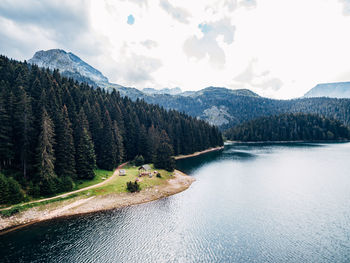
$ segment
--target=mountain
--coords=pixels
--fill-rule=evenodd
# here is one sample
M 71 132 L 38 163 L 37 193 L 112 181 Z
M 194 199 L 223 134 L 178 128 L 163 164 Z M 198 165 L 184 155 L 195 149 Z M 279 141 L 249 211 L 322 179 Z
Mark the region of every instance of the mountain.
M 140 90 L 111 83 L 97 70 L 80 59 L 72 53 L 68 53 L 62 50 L 38 51 L 29 62 L 44 67 L 48 67 L 51 69 L 58 68 L 63 76 L 70 77 L 81 82 L 86 82 L 95 87 L 99 86 L 109 91 L 116 89 L 122 96 L 126 96 L 134 101 L 141 99 L 148 103 L 160 105 L 166 109 L 173 109 L 204 120 L 218 127 L 223 130 L 250 120 L 265 116 L 277 115 L 285 113 L 299 113 L 297 112 L 320 114 L 330 118 L 336 118 L 345 124 L 350 126 L 350 100 L 346 99 L 326 98 L 303 98 L 291 100 L 277 100 L 261 97 L 257 94 L 247 89 L 240 89 L 234 90 L 221 87 L 208 87 L 198 91 L 191 91 L 181 92 L 180 88 L 158 90 L 150 88 Z
M 108 79 L 99 71 L 88 64 L 72 53 L 59 49 L 52 49 L 47 51 L 43 51 L 43 50 L 36 52 L 32 58 L 28 60 L 29 63 L 38 65 L 40 67 L 52 69 L 59 69 L 62 75 L 73 78 L 77 80 L 82 82 L 86 82 L 91 85 L 92 84 L 108 83 Z
M 177 95 L 182 94 L 182 92 L 181 88 L 177 87 L 175 88 L 166 88 L 158 90 L 153 88 L 145 88 L 141 91 L 147 94 L 162 94 Z
M 320 97 L 341 98 L 350 98 L 350 82 L 339 82 L 335 83 L 329 83 L 319 84 L 317 85 L 305 94 L 304 97 Z

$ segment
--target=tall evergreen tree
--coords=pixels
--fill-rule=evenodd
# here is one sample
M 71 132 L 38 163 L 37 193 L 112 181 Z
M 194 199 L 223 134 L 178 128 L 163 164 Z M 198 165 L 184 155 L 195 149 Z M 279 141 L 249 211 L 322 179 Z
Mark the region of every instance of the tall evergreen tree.
M 73 131 L 71 123 L 69 119 L 68 111 L 66 105 L 64 105 L 62 111 L 62 121 L 57 131 L 57 136 L 56 159 L 55 166 L 57 175 L 61 177 L 66 176 L 73 178 L 76 176 L 75 165 L 75 150 L 73 136 Z
M 53 146 L 55 142 L 54 139 L 54 130 L 53 123 L 48 114 L 45 108 L 43 110 L 41 120 L 41 131 L 38 139 L 37 156 L 37 169 L 39 177 L 41 181 L 41 193 L 44 195 L 48 195 L 53 194 L 56 190 L 56 175 L 54 169 L 55 155 Z
M 120 130 L 118 126 L 117 121 L 114 121 L 113 124 L 113 130 L 114 140 L 116 145 L 115 158 L 115 162 L 117 165 L 121 163 L 124 159 L 124 153 L 123 138 L 120 132 Z
M 82 127 L 82 129 L 79 142 L 76 151 L 76 168 L 79 178 L 87 179 L 91 179 L 95 177 L 94 171 L 95 166 L 96 168 L 96 157 L 95 155 L 93 143 L 89 134 L 88 130 L 84 127 Z
M 157 149 L 156 154 L 155 160 L 154 164 L 156 168 L 162 169 L 166 169 L 168 171 L 173 171 L 175 168 L 175 160 L 173 156 L 174 152 L 172 147 L 170 144 L 170 140 L 167 134 L 164 130 L 162 130 L 160 138 L 160 143 Z
M 117 152 L 115 138 L 113 132 L 112 124 L 108 110 L 106 110 L 104 115 L 103 122 L 103 128 L 101 132 L 101 153 L 100 158 L 98 162 L 98 166 L 103 169 L 111 170 L 116 167 L 115 156 L 116 150 Z
M 32 169 L 31 165 L 33 152 L 32 150 L 33 146 L 33 142 L 32 138 L 33 134 L 33 116 L 30 97 L 28 96 L 23 87 L 19 87 L 17 91 L 16 98 L 13 120 L 14 126 L 14 141 L 16 142 L 15 147 L 16 156 L 17 160 L 20 160 L 20 166 L 25 180 L 27 179 L 27 175 L 28 169 Z
M 5 106 L 4 96 L 0 92 L 0 171 L 4 168 L 8 168 L 11 164 L 12 161 L 14 157 L 13 145 L 11 136 L 12 134 L 12 127 L 11 122 L 10 115 Z

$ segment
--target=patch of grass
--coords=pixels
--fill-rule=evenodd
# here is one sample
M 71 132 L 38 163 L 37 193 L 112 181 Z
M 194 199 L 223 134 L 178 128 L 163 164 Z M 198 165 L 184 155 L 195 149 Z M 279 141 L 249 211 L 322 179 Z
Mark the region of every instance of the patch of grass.
M 123 167 L 126 171 L 126 176 L 118 176 L 104 186 L 89 190 L 92 195 L 98 195 L 114 193 L 120 193 L 127 192 L 126 184 L 130 181 L 134 182 L 139 177 L 139 182 L 141 190 L 146 188 L 165 183 L 167 179 L 171 178 L 172 172 L 161 170 L 155 169 L 161 174 L 161 178 L 155 176 L 154 174 L 152 178 L 147 177 L 149 176 L 138 177 L 139 171 L 138 172 L 138 167 L 129 164 Z M 155 171 L 154 166 L 151 164 L 152 172 Z
M 112 175 L 114 171 L 111 171 L 99 169 L 95 169 L 94 172 L 95 172 L 95 176 L 94 178 L 90 180 L 86 179 L 80 179 L 74 180 L 75 187 L 70 191 L 73 191 L 78 190 L 87 187 L 97 184 L 102 182 L 108 178 Z M 27 195 L 27 200 L 24 202 L 36 201 L 47 198 L 48 196 L 42 196 L 35 198 L 28 196 Z M 60 195 L 66 193 L 64 192 L 59 192 L 49 197 L 52 197 Z M 7 206 L 4 206 L 0 208 L 4 208 Z
M 49 200 L 47 200 L 42 202 L 29 204 L 21 205 L 19 204 L 7 210 L 4 210 L 0 211 L 0 215 L 6 217 L 8 217 L 20 212 L 27 210 L 27 209 L 39 206 L 45 205 L 56 202 L 63 201 L 80 196 L 80 193 L 76 193 L 65 197 Z
M 112 175 L 114 171 L 110 171 L 98 169 L 97 169 L 93 172 L 95 172 L 95 176 L 93 179 L 89 180 L 75 180 L 75 186 L 73 190 L 73 191 L 76 190 L 83 188 L 100 183 L 107 179 L 108 178 Z

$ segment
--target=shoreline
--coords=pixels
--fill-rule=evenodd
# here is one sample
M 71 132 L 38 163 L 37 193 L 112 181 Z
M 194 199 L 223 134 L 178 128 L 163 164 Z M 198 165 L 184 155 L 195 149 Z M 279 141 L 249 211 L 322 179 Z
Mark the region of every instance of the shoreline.
M 195 179 L 178 170 L 175 170 L 173 178 L 167 180 L 165 184 L 158 185 L 144 189 L 136 193 L 120 193 L 95 196 L 81 196 L 66 200 L 31 208 L 9 217 L 0 216 L 0 235 L 2 235 L 29 225 L 57 218 L 74 216 L 109 210 L 122 208 L 145 203 L 153 201 L 179 193 L 189 188 Z
M 210 148 L 206 150 L 201 151 L 193 153 L 194 154 L 183 155 L 179 155 L 174 157 L 176 161 L 177 160 L 184 159 L 193 157 L 201 155 L 207 153 L 217 151 L 224 149 L 224 146 L 218 146 L 220 147 Z

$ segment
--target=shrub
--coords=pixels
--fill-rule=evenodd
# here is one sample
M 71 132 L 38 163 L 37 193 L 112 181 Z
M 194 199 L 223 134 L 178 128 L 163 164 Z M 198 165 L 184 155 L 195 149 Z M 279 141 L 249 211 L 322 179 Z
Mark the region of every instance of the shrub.
M 40 196 L 40 188 L 38 184 L 34 184 L 31 180 L 28 185 L 28 191 L 27 193 L 31 196 L 35 198 L 41 197 Z
M 9 209 L 1 211 L 1 215 L 5 217 L 9 217 L 19 212 L 20 212 L 20 208 L 16 206 L 14 207 L 13 207 Z
M 162 177 L 160 173 L 158 172 L 156 176 L 156 177 L 161 178 Z
M 18 203 L 24 200 L 24 194 L 21 188 L 19 183 L 14 179 L 11 176 L 8 180 L 8 190 L 10 201 L 9 203 L 14 204 Z
M 140 186 L 137 181 L 134 182 L 130 181 L 128 182 L 127 183 L 127 190 L 132 193 L 135 192 L 141 191 L 140 190 Z
M 0 174 L 0 204 L 6 204 L 8 203 L 10 198 L 9 199 L 9 194 L 8 181 L 6 177 L 2 174 Z
M 65 176 L 61 178 L 60 183 L 60 191 L 62 192 L 66 192 L 71 191 L 74 187 L 74 183 L 71 177 L 67 176 Z
M 52 195 L 57 192 L 57 182 L 59 181 L 51 178 L 45 178 L 41 181 L 40 188 L 40 194 L 43 196 L 48 196 Z

